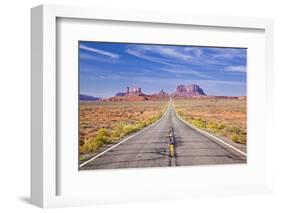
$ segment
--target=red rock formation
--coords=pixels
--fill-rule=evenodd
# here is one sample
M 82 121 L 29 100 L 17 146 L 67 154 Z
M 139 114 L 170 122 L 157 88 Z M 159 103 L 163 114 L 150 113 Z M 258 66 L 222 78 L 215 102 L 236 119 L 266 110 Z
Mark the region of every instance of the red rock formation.
M 159 93 L 155 94 L 148 95 L 143 93 L 140 87 L 133 87 L 132 86 L 131 91 L 129 87 L 126 87 L 126 91 L 124 92 L 119 92 L 113 97 L 106 99 L 102 100 L 105 101 L 138 101 L 157 100 L 165 100 L 169 98 L 169 94 L 167 93 L 162 89 Z
M 176 91 L 171 95 L 174 97 L 184 97 L 201 96 L 206 96 L 206 95 L 203 90 L 203 89 L 198 86 L 200 85 L 193 84 L 191 85 L 186 86 L 184 85 L 179 85 L 176 87 Z
M 162 88 L 161 91 L 156 95 L 162 97 L 169 96 L 169 94 L 165 92 L 164 91 Z

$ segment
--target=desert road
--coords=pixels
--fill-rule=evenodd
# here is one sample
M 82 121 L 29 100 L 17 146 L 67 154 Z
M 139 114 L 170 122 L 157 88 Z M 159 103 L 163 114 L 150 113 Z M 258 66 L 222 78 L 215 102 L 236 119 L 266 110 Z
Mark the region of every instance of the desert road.
M 209 137 L 192 128 L 182 121 L 177 115 L 173 106 L 172 101 L 170 101 L 166 113 L 155 123 L 141 131 L 131 136 L 89 160 L 80 165 L 80 170 L 105 169 L 128 168 L 155 167 L 181 166 L 194 165 L 221 164 L 229 164 L 246 163 L 246 146 L 232 143 L 224 143 L 211 137 Z M 169 155 L 169 132 L 173 127 L 174 139 L 174 156 Z

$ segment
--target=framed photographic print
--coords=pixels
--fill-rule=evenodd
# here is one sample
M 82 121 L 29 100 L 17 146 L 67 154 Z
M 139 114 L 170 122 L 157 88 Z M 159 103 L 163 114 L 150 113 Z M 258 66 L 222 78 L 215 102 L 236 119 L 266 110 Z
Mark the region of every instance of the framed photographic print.
M 246 83 L 247 48 L 213 47 L 146 44 L 79 41 L 79 83 L 80 87 L 79 100 L 80 135 L 79 148 L 79 170 L 102 169 L 129 168 L 160 167 L 198 165 L 247 163 L 246 147 L 247 142 L 246 117 L 247 108 Z
M 32 180 L 31 197 L 34 204 L 43 207 L 85 205 L 102 203 L 135 202 L 146 200 L 161 200 L 205 196 L 261 193 L 269 191 L 266 148 L 270 145 L 270 123 L 273 99 L 270 93 L 273 75 L 272 50 L 272 20 L 264 19 L 152 13 L 137 11 L 117 11 L 86 8 L 44 5 L 32 9 L 32 163 Z

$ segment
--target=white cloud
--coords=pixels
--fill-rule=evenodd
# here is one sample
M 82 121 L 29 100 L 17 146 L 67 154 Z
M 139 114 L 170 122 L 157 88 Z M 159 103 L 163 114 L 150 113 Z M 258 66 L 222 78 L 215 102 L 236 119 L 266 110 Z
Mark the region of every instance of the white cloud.
M 116 60 L 113 58 L 110 60 L 106 57 L 92 55 L 93 54 L 84 53 L 80 53 L 80 59 L 82 59 L 92 61 L 96 61 L 110 63 L 115 63 L 113 64 L 120 62 L 119 60 Z
M 175 46 L 143 45 L 139 46 L 135 45 L 130 47 L 126 52 L 130 54 L 140 58 L 146 60 L 163 64 L 170 65 L 180 64 L 191 65 L 204 65 L 208 64 L 213 65 L 230 65 L 229 61 L 224 60 L 226 59 L 232 59 L 238 57 L 245 57 L 245 49 L 223 48 L 206 48 L 210 51 L 206 54 L 203 47 L 189 47 Z
M 165 64 L 171 63 L 171 60 L 175 60 L 175 59 L 183 61 L 187 61 L 193 58 L 194 58 L 193 53 L 189 52 L 185 52 L 184 49 L 176 47 L 163 46 L 153 45 L 144 45 L 142 46 L 136 46 L 133 48 L 128 49 L 127 52 L 128 53 L 137 57 L 147 60 L 160 63 Z M 153 56 L 150 55 L 152 54 L 156 54 L 161 56 L 162 58 L 161 59 L 157 57 Z
M 228 66 L 224 68 L 225 71 L 234 72 L 246 72 L 246 66 L 238 65 L 240 66 Z
M 188 75 L 195 76 L 203 78 L 209 78 L 211 77 L 199 71 L 191 69 L 189 69 L 185 67 L 174 67 L 170 66 L 170 67 L 161 68 L 162 71 L 165 71 L 171 73 L 184 75 Z
M 167 65 L 170 65 L 169 61 L 168 63 L 167 60 L 158 58 L 157 57 L 149 56 L 144 53 L 142 52 L 144 51 L 140 51 L 136 49 L 132 50 L 134 49 L 129 49 L 128 48 L 127 53 L 134 56 L 145 60 L 159 63 Z
M 84 50 L 85 50 L 105 56 L 116 59 L 120 57 L 119 55 L 114 53 L 98 49 L 86 46 L 87 45 L 82 45 L 81 43 L 80 48 Z
M 205 87 L 212 86 L 217 86 L 218 84 L 222 85 L 226 85 L 242 87 L 246 86 L 246 82 L 234 81 L 215 80 L 211 79 L 212 80 L 202 79 L 195 79 L 189 78 L 187 79 L 183 78 L 179 78 L 173 77 L 168 79 L 166 78 L 158 78 L 140 77 L 136 79 L 139 81 L 139 84 L 146 84 L 144 83 L 151 84 L 157 84 L 160 82 L 168 87 L 172 87 L 173 89 L 177 86 L 176 85 L 182 84 L 186 85 L 193 84 L 197 84 L 204 89 Z
M 236 58 L 246 58 L 246 49 L 236 48 L 212 48 L 208 49 L 211 50 L 211 54 L 210 55 L 215 58 L 233 59 Z
M 98 79 L 103 80 L 118 80 L 122 78 L 120 75 L 112 74 L 110 75 L 101 75 L 97 76 Z
M 184 60 L 192 59 L 193 57 L 191 53 L 187 53 L 183 51 L 182 52 L 182 48 L 172 47 L 159 46 L 155 46 L 155 48 L 152 48 L 152 52 L 153 51 L 160 54 L 165 56 L 174 58 Z

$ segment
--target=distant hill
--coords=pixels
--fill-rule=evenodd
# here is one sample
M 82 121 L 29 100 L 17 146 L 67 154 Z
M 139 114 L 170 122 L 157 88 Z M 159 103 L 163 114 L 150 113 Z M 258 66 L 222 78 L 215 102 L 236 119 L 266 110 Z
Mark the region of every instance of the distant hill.
M 199 85 L 193 84 L 191 85 L 178 85 L 175 92 L 171 94 L 174 97 L 185 97 L 202 96 L 206 96 L 206 95 L 203 90 Z
M 124 92 L 117 92 L 114 96 L 107 99 L 103 99 L 102 101 L 140 101 L 159 100 L 165 100 L 169 98 L 169 94 L 165 92 L 164 92 L 163 88 L 159 93 L 153 94 L 149 94 L 151 95 L 145 94 L 143 93 L 140 87 L 134 87 L 130 89 L 128 86 Z
M 79 99 L 83 101 L 94 101 L 101 100 L 101 98 L 97 97 L 90 96 L 88 95 L 80 94 Z
M 157 93 L 151 94 L 149 94 L 143 93 L 141 87 L 131 87 L 133 88 L 126 87 L 125 91 L 117 92 L 114 96 L 109 98 L 103 99 L 96 98 L 89 96 L 88 95 L 86 99 L 83 100 L 91 100 L 112 101 L 150 101 L 167 100 L 171 97 L 178 99 L 200 98 L 209 99 L 246 99 L 246 96 L 240 96 L 242 97 L 234 96 L 225 96 L 207 95 L 204 91 L 200 86 L 196 84 L 186 85 L 181 84 L 177 86 L 176 87 L 175 92 L 169 94 L 162 89 Z M 82 100 L 81 95 L 80 96 L 80 100 Z M 93 98 L 91 99 L 87 98 L 89 97 Z

